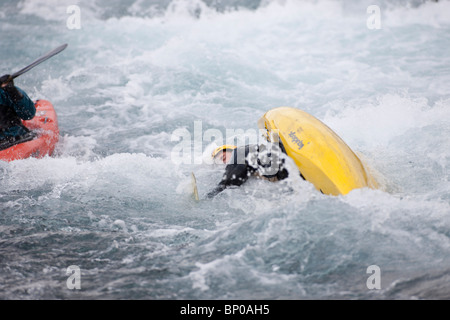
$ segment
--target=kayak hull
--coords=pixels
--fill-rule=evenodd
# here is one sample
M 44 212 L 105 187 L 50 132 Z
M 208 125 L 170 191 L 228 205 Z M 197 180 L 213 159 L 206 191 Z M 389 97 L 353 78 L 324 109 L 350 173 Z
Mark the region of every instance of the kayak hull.
M 0 151 L 0 160 L 8 162 L 32 157 L 37 158 L 42 158 L 48 155 L 52 155 L 59 139 L 59 132 L 57 116 L 53 106 L 48 100 L 39 100 L 35 102 L 36 114 L 34 118 L 23 122 L 26 127 L 36 133 L 37 137 L 32 140 L 15 145 Z
M 289 157 L 293 159 L 303 177 L 324 194 L 333 195 L 344 195 L 357 188 L 376 188 L 377 184 L 366 169 L 360 159 L 340 137 L 321 121 L 309 114 L 301 110 L 289 107 L 280 107 L 271 110 L 264 114 L 258 122 L 259 128 L 267 130 L 267 138 L 273 142 L 281 141 L 283 147 Z

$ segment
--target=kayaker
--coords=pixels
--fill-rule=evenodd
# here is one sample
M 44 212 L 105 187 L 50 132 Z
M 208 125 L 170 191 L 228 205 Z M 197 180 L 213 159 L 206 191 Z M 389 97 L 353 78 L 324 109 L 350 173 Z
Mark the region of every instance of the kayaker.
M 0 76 L 0 150 L 22 142 L 28 141 L 33 139 L 35 135 L 22 124 L 22 120 L 30 120 L 35 116 L 36 110 L 34 103 L 27 95 L 24 91 L 16 87 L 13 80 L 9 80 L 10 76 L 9 75 Z
M 256 176 L 260 178 L 272 181 L 277 181 L 282 180 L 288 177 L 288 172 L 284 165 L 285 161 L 282 157 L 282 149 L 278 146 L 274 144 L 267 145 L 249 145 L 238 147 L 231 145 L 224 145 L 215 149 L 212 153 L 212 158 L 216 164 L 226 164 L 224 175 L 216 188 L 207 194 L 207 198 L 212 198 L 230 186 L 239 186 L 246 182 L 250 176 Z

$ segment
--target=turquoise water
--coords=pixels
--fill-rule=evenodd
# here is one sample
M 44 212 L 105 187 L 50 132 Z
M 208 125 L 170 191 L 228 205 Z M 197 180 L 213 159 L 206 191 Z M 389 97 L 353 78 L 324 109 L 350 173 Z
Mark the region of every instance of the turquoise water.
M 65 42 L 70 46 L 62 53 L 15 80 L 34 99 L 48 99 L 55 105 L 62 135 L 54 157 L 0 163 L 0 299 L 424 299 L 450 299 L 449 265 L 450 261 L 450 60 L 450 2 L 380 1 L 380 30 L 367 27 L 369 1 L 87 1 L 25 0 L 0 3 L 1 67 L 3 74 L 17 71 L 44 53 Z M 213 144 L 206 134 L 210 130 L 235 133 L 257 129 L 257 121 L 268 109 L 289 105 L 309 112 L 331 127 L 371 168 L 382 186 L 380 190 L 355 190 L 345 196 L 333 197 L 320 194 L 307 182 L 293 177 L 277 184 L 253 179 L 241 188 L 227 190 L 211 201 L 203 198 L 219 181 L 223 168 L 206 163 Z M 191 158 L 179 164 L 172 153 L 179 143 L 176 132 L 188 132 L 193 140 Z M 377 265 L 381 271 L 381 289 L 369 290 L 367 267 Z M 67 288 L 68 266 L 79 266 L 81 290 Z M 67 7 L 76 4 L 80 10 L 79 29 L 69 29 Z M 201 201 L 197 204 L 191 197 L 190 172 L 196 173 Z

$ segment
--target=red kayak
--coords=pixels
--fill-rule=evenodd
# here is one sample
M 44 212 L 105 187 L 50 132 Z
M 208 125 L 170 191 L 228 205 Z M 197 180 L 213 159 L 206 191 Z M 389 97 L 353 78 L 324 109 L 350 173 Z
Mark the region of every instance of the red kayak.
M 36 114 L 33 119 L 22 122 L 25 126 L 37 135 L 33 140 L 28 141 L 14 145 L 6 149 L 0 151 L 0 161 L 12 161 L 31 157 L 38 158 L 42 158 L 48 155 L 52 155 L 59 139 L 59 130 L 57 116 L 53 106 L 49 101 L 43 100 L 39 100 L 35 102 Z

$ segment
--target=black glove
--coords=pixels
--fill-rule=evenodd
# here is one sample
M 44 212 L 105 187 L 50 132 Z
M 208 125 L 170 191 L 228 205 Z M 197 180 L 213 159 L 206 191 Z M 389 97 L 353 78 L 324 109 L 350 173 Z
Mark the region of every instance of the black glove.
M 2 89 L 6 92 L 13 101 L 15 104 L 23 98 L 23 96 L 17 88 L 15 87 L 14 82 L 12 79 L 8 82 L 7 82 L 10 77 L 10 75 L 5 75 L 1 77 L 0 78 L 0 85 Z M 3 84 L 7 81 L 6 85 Z
M 3 89 L 4 86 L 8 86 L 11 82 L 14 87 L 14 83 L 12 79 L 10 81 L 9 79 L 11 76 L 7 74 L 8 75 L 4 75 L 0 77 L 0 85 Z M 3 84 L 6 83 L 5 85 Z

